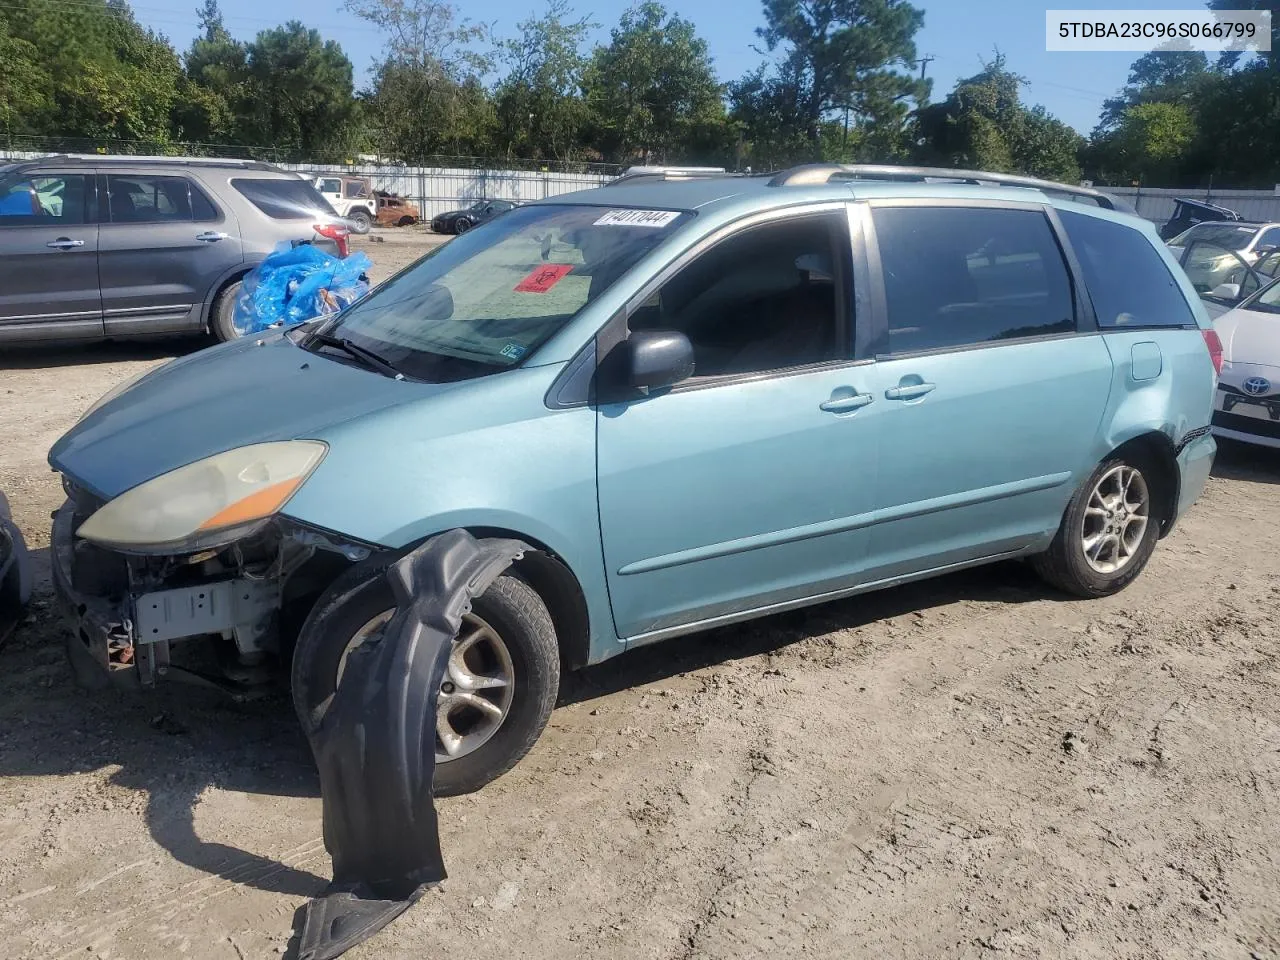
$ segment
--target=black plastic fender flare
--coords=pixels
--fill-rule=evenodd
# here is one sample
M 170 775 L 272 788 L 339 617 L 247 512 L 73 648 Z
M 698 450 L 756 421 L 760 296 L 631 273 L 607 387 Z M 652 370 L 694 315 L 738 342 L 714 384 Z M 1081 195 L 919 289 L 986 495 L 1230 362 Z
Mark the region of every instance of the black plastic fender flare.
M 531 547 L 515 539 L 477 539 L 457 528 L 435 536 L 392 565 L 387 572 L 397 606 L 380 639 L 362 644 L 348 655 L 341 682 L 332 697 L 310 716 L 299 716 L 320 772 L 324 842 L 333 862 L 333 880 L 324 893 L 306 904 L 299 944 L 299 960 L 331 960 L 374 934 L 446 877 L 432 792 L 435 757 L 436 703 L 453 639 L 472 600 Z

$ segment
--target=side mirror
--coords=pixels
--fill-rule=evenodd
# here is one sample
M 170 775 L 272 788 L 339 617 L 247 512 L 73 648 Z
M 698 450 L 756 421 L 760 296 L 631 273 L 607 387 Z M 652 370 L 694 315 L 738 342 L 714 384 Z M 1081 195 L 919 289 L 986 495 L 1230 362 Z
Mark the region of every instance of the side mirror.
M 1211 290 L 1208 295 L 1217 299 L 1235 300 L 1240 297 L 1241 285 L 1237 283 L 1222 283 Z
M 627 381 L 632 388 L 646 391 L 671 386 L 692 376 L 695 364 L 693 348 L 687 336 L 680 331 L 637 331 L 630 334 L 625 344 Z

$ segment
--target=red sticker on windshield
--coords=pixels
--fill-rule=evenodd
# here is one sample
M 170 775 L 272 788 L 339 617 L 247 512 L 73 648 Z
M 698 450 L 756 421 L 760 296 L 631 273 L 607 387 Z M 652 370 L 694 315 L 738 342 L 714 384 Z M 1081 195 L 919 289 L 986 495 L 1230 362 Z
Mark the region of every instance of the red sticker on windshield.
M 515 292 L 534 293 L 544 293 L 549 290 L 573 269 L 573 265 L 565 264 L 548 264 L 534 269 L 518 284 L 514 288 Z

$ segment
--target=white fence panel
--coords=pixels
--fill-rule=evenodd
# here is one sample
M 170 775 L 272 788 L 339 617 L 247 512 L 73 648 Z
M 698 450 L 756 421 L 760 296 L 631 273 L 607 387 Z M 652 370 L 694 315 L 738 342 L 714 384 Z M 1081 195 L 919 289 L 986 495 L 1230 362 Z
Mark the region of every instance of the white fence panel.
M 524 202 L 600 186 L 614 179 L 613 175 L 461 168 L 437 168 L 359 165 L 349 167 L 317 164 L 281 164 L 281 168 L 318 175 L 356 175 L 368 177 L 376 189 L 395 193 L 418 204 L 423 220 L 481 199 L 504 199 Z

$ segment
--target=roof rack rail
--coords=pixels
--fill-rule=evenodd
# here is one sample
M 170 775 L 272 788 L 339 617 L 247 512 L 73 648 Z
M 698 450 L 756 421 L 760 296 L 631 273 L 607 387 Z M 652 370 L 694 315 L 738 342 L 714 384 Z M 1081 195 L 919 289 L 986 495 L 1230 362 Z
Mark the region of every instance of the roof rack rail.
M 1095 189 L 1019 175 L 938 167 L 861 164 L 830 164 L 801 165 L 778 173 L 769 182 L 769 186 L 817 185 L 839 180 L 860 179 L 905 182 L 926 182 L 930 180 L 943 180 L 973 184 L 986 184 L 1027 188 L 1093 203 L 1100 207 L 1130 213 L 1135 212 L 1121 200 Z
M 168 156 L 159 155 L 89 154 L 61 153 L 30 158 L 19 162 L 24 163 L 46 163 L 52 161 L 60 163 L 79 163 L 137 165 L 160 163 L 175 165 L 225 167 L 241 168 L 251 170 L 261 170 L 279 171 L 277 167 L 264 161 L 236 158 Z
M 617 178 L 605 185 L 612 186 L 627 182 L 634 182 L 638 180 L 653 180 L 674 181 L 714 177 L 737 176 L 728 172 L 722 167 L 642 166 L 633 166 L 628 168 Z

